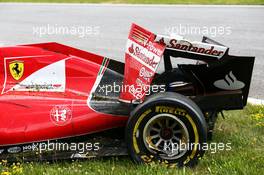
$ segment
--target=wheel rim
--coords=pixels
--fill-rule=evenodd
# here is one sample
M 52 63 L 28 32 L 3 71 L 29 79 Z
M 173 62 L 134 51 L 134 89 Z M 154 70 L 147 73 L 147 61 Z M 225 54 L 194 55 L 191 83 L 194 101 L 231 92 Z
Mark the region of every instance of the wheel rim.
M 187 148 L 187 143 L 189 143 L 189 134 L 187 129 L 184 123 L 175 116 L 170 114 L 160 114 L 153 116 L 146 124 L 143 131 L 143 137 L 144 143 L 147 149 L 151 152 L 157 154 L 158 151 L 160 157 L 163 159 L 171 160 L 173 159 L 177 159 L 183 156 L 187 151 L 188 147 Z

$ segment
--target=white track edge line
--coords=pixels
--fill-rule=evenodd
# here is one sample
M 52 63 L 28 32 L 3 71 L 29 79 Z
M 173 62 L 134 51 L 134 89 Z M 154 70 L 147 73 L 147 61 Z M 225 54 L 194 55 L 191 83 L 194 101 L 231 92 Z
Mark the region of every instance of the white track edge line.
M 258 99 L 249 97 L 248 99 L 248 103 L 250 103 L 256 105 L 264 105 L 264 100 L 262 99 Z
M 27 2 L 0 2 L 0 6 L 3 5 L 20 5 L 39 6 L 46 6 L 50 5 L 55 6 L 53 5 L 60 6 L 100 6 L 104 7 L 102 6 L 108 7 L 106 6 L 114 7 L 112 6 L 121 7 L 220 7 L 224 8 L 229 7 L 235 7 L 242 8 L 240 7 L 251 8 L 264 8 L 264 5 L 228 5 L 222 4 L 224 5 L 204 4 L 205 5 L 201 4 L 134 4 L 110 3 L 55 3 L 57 2 L 52 3 L 48 3 L 42 2 L 44 3 L 35 2 L 37 3 Z

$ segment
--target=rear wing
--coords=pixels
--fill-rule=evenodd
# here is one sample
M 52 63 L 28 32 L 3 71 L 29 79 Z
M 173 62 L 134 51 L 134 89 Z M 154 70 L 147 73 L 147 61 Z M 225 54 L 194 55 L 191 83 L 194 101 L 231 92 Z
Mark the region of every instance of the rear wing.
M 166 45 L 166 50 L 172 54 L 171 56 L 176 55 L 172 53 L 177 53 L 177 57 L 184 55 L 185 58 L 197 59 L 207 61 L 216 61 L 221 59 L 225 56 L 224 55 L 228 54 L 229 48 L 207 37 L 203 37 L 203 41 L 202 42 L 196 41 L 192 41 L 185 39 L 181 36 L 177 35 L 173 36 L 159 35 L 157 35 L 155 39 L 156 42 L 162 43 Z
M 199 100 L 204 102 L 200 102 L 206 105 L 202 108 L 210 108 L 212 103 L 216 104 L 215 99 L 215 95 L 210 102 L 202 100 L 208 100 L 207 95 L 212 94 L 221 94 L 224 100 L 217 100 L 220 104 L 213 108 L 226 109 L 239 109 L 246 105 L 250 87 L 254 63 L 255 57 L 243 56 L 237 56 L 229 55 L 229 48 L 207 37 L 203 37 L 202 42 L 192 41 L 187 40 L 180 36 L 172 36 L 156 35 L 155 41 L 167 45 L 163 55 L 165 72 L 169 72 L 173 70 L 172 61 L 173 58 L 185 58 L 204 62 L 207 64 L 178 64 L 178 68 L 186 75 L 193 78 L 193 82 L 196 82 L 197 96 L 201 95 L 201 99 L 199 96 Z M 239 84 L 243 84 L 243 86 L 239 86 Z

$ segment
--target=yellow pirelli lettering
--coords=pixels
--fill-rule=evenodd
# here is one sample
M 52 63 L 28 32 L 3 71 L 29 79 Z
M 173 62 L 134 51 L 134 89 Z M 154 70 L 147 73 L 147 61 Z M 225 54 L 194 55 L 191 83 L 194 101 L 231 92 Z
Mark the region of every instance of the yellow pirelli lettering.
M 186 114 L 186 110 L 179 108 L 170 107 L 166 106 L 157 106 L 156 105 L 155 112 L 160 113 L 167 113 L 179 115 L 185 116 Z
M 135 125 L 133 132 L 133 145 L 135 150 L 137 154 L 140 153 L 137 142 L 136 137 L 137 131 L 140 124 L 144 117 L 149 114 L 149 113 L 153 110 L 149 109 L 143 113 L 139 118 Z
M 197 150 L 197 146 L 199 142 L 199 137 L 197 128 L 193 120 L 190 115 L 187 114 L 185 117 L 189 120 L 193 128 L 195 137 L 195 141 L 194 148 L 190 157 L 193 158 L 195 155 Z

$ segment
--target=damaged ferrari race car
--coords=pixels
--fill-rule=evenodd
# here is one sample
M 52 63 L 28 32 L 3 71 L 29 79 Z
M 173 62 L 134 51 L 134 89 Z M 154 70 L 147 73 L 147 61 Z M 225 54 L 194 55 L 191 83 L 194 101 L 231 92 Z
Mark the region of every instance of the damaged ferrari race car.
M 218 114 L 224 110 L 243 109 L 247 102 L 254 61 L 254 57 L 232 56 L 228 54 L 228 48 L 211 39 L 204 37 L 202 42 L 190 41 L 178 36 L 169 36 L 157 35 L 135 24 L 132 24 L 125 51 L 125 63 L 56 43 L 31 44 L 0 48 L 0 106 L 0 159 L 16 161 L 71 159 L 80 159 L 101 156 L 124 155 L 129 154 L 135 162 L 141 163 L 160 162 L 179 166 L 194 165 L 205 151 L 201 145 L 206 144 L 211 137 Z M 181 63 L 176 61 L 185 59 L 189 61 Z M 162 70 L 159 74 L 157 70 L 159 65 Z

